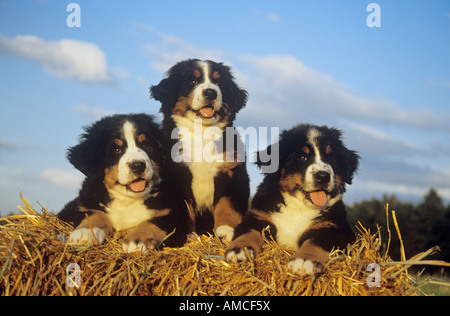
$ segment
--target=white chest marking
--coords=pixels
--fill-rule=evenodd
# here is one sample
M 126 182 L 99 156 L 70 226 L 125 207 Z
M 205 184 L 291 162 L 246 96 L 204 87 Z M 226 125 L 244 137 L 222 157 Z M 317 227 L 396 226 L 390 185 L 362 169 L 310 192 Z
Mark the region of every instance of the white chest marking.
M 218 127 L 208 127 L 202 126 L 201 120 L 197 120 L 193 123 L 189 120 L 176 116 L 172 116 L 177 125 L 178 136 L 172 133 L 172 138 L 180 138 L 179 144 L 176 148 L 182 150 L 181 155 L 172 151 L 172 158 L 179 163 L 181 162 L 187 165 L 191 172 L 193 177 L 191 187 L 197 206 L 199 211 L 212 208 L 214 201 L 214 190 L 215 192 L 214 180 L 219 171 L 221 165 L 225 163 L 223 153 L 216 153 L 215 146 L 215 140 L 221 145 L 222 135 L 222 130 Z
M 301 235 L 305 232 L 312 222 L 319 214 L 317 210 L 309 207 L 305 204 L 302 197 L 293 196 L 285 192 L 283 195 L 286 205 L 281 205 L 279 212 L 273 213 L 272 215 L 272 220 L 277 229 L 277 242 L 286 247 L 293 249 L 298 249 L 298 241 Z
M 113 225 L 114 229 L 119 230 L 130 228 L 138 225 L 144 221 L 149 219 L 154 216 L 154 211 L 150 210 L 144 204 L 144 200 L 140 199 L 130 198 L 118 195 L 113 200 L 106 208 L 108 217 L 111 221 Z

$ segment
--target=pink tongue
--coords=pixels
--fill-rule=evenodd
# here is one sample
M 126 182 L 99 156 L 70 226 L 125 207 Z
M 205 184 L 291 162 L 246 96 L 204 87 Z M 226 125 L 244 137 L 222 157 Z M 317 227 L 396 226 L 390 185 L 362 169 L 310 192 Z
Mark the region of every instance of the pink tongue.
M 132 191 L 137 192 L 141 192 L 145 190 L 146 186 L 146 181 L 144 180 L 137 180 L 139 181 L 135 181 L 129 184 L 129 187 Z
M 310 193 L 310 197 L 313 203 L 317 206 L 322 207 L 326 204 L 328 199 L 327 198 L 326 193 L 323 191 L 316 191 Z
M 211 118 L 214 114 L 215 113 L 213 108 L 209 107 L 205 107 L 199 110 L 199 111 L 201 115 L 205 118 Z

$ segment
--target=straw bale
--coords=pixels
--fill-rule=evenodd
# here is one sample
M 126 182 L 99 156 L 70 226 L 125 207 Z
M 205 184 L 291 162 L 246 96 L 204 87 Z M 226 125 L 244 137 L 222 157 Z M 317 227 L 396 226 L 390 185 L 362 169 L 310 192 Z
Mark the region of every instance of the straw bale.
M 36 212 L 27 201 L 23 199 L 22 215 L 16 215 L 0 219 L 0 296 L 23 295 L 89 296 L 100 295 L 174 295 L 178 296 L 261 295 L 275 296 L 306 295 L 417 295 L 406 269 L 401 271 L 405 264 L 386 265 L 393 260 L 379 252 L 381 241 L 378 234 L 373 235 L 362 227 L 357 241 L 346 249 L 333 251 L 330 255 L 330 261 L 323 273 L 315 277 L 301 278 L 288 272 L 286 266 L 292 253 L 270 240 L 265 240 L 264 249 L 256 259 L 240 263 L 228 263 L 223 258 L 227 245 L 217 237 L 209 235 L 194 236 L 181 248 L 165 248 L 145 254 L 125 254 L 122 249 L 122 240 L 127 232 L 118 232 L 101 246 L 68 245 L 59 240 L 61 235 L 68 235 L 73 228 L 45 210 Z M 365 272 L 369 263 L 376 263 L 380 265 L 381 287 L 369 287 L 366 282 L 371 272 Z M 71 270 L 66 270 L 73 263 L 79 266 L 80 280 L 76 280 Z

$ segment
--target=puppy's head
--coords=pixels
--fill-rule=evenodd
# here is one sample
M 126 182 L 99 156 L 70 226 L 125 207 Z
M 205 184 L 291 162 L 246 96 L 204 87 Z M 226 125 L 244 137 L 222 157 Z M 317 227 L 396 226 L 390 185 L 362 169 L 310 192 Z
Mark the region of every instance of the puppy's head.
M 359 157 L 355 152 L 346 148 L 341 139 L 341 131 L 323 126 L 299 125 L 290 130 L 284 131 L 281 136 L 278 145 L 280 166 L 278 172 L 267 176 L 275 177 L 282 191 L 301 197 L 307 205 L 315 208 L 322 209 L 330 207 L 340 200 L 345 191 L 346 184 L 351 184 L 354 175 L 358 167 Z M 264 165 L 258 157 L 257 162 L 259 166 Z M 267 150 L 271 151 L 274 146 L 270 145 Z
M 151 87 L 151 96 L 162 103 L 160 111 L 167 117 L 175 117 L 186 118 L 192 121 L 196 119 L 201 119 L 203 125 L 209 126 L 221 123 L 225 125 L 232 122 L 235 118 L 236 113 L 246 105 L 247 97 L 247 92 L 237 86 L 231 73 L 230 68 L 222 64 L 211 61 L 203 61 L 196 59 L 192 59 L 180 62 L 172 67 L 167 74 L 167 78 L 163 79 L 158 85 Z
M 134 115 L 116 115 L 104 118 L 85 129 L 86 133 L 81 136 L 80 143 L 68 150 L 68 159 L 76 168 L 85 174 L 87 178 L 102 181 L 110 193 L 117 193 L 132 197 L 147 197 L 152 189 L 160 180 L 159 171 L 162 160 L 160 152 L 159 138 L 160 138 L 158 126 L 153 121 L 152 117 L 144 114 L 136 114 Z

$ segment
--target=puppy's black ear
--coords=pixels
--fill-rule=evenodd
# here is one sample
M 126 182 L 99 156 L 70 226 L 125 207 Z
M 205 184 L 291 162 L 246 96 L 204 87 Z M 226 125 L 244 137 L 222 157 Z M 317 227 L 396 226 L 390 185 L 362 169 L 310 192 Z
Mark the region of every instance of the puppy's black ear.
M 156 100 L 161 102 L 160 112 L 166 115 L 170 115 L 172 109 L 176 103 L 179 93 L 179 82 L 172 76 L 162 80 L 159 84 L 150 88 L 151 97 Z
M 95 167 L 98 163 L 97 154 L 95 147 L 91 149 L 91 142 L 85 140 L 76 146 L 72 147 L 67 150 L 67 158 L 72 165 L 77 169 L 83 173 L 87 178 L 93 175 L 95 171 Z
M 161 82 L 157 85 L 151 86 L 150 89 L 150 94 L 152 98 L 158 101 L 162 102 L 167 99 L 170 93 L 170 83 L 168 78 L 161 80 Z
M 227 66 L 222 63 L 218 63 L 223 67 L 224 71 L 223 75 L 227 86 L 223 88 L 227 91 L 223 94 L 224 102 L 231 106 L 235 115 L 240 110 L 245 107 L 247 102 L 248 96 L 248 92 L 238 86 L 235 82 L 235 78 L 231 72 L 231 67 Z
M 346 166 L 346 169 L 344 173 L 344 179 L 343 179 L 347 184 L 351 185 L 352 183 L 353 177 L 358 169 L 359 162 L 360 158 L 356 151 L 349 150 L 346 148 L 344 148 L 343 151 L 344 162 Z
M 248 93 L 246 90 L 242 89 L 239 87 L 233 82 L 233 87 L 232 92 L 234 96 L 235 113 L 236 113 L 246 106 L 246 105 L 248 98 Z
M 67 158 L 72 165 L 87 177 L 91 176 L 96 172 L 103 169 L 105 153 L 106 153 L 107 139 L 108 134 L 107 129 L 110 125 L 111 117 L 106 117 L 90 126 L 85 128 L 85 133 L 81 135 L 79 144 L 75 146 L 71 147 L 67 150 Z
M 150 93 L 152 98 L 156 100 L 161 102 L 160 112 L 166 115 L 170 115 L 170 111 L 173 107 L 177 101 L 180 91 L 182 81 L 183 71 L 184 67 L 193 60 L 186 60 L 178 63 L 168 70 L 167 77 L 161 81 L 158 85 L 150 87 Z

